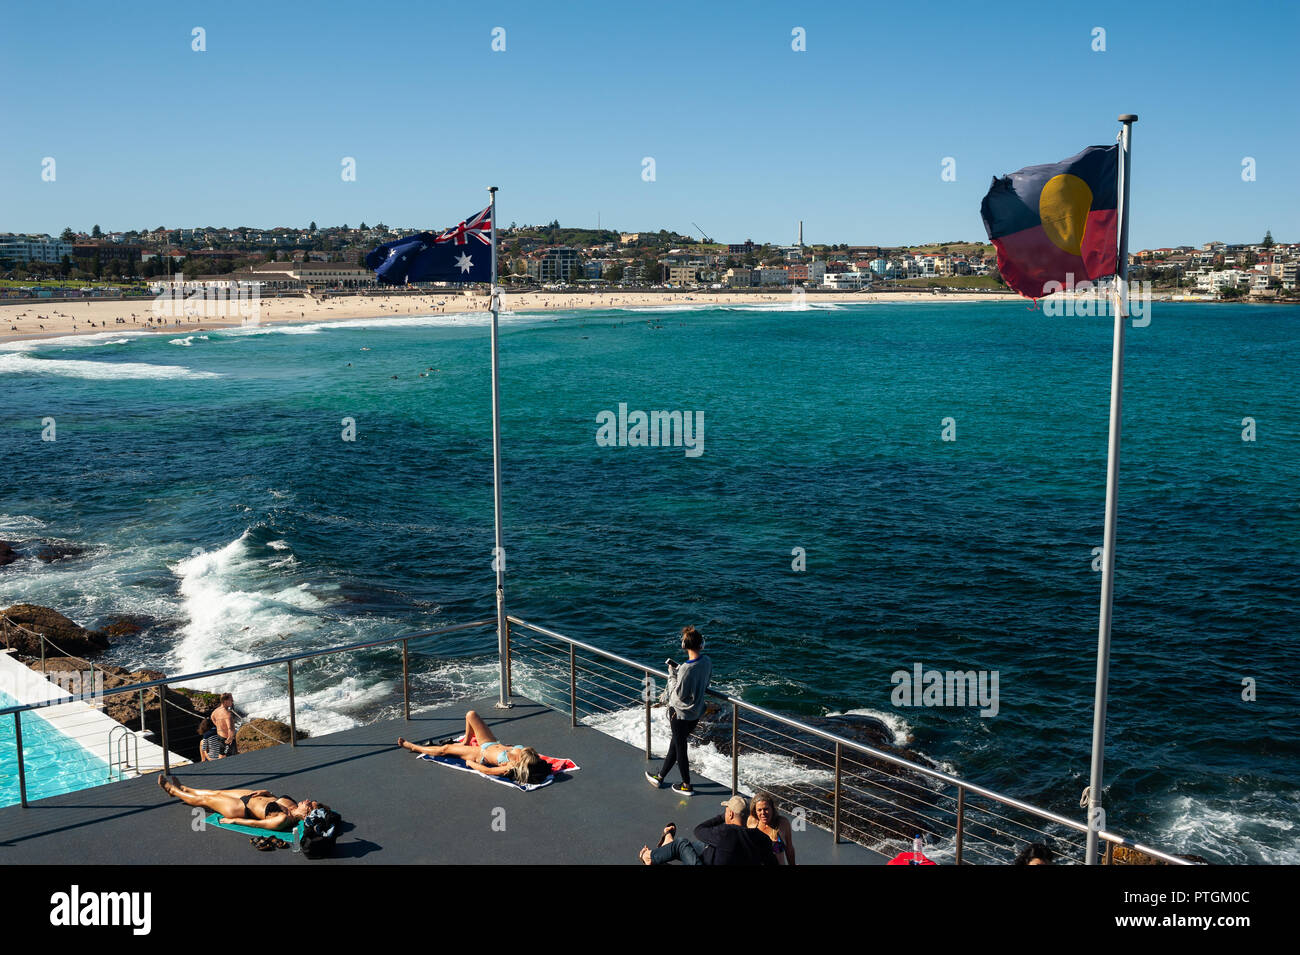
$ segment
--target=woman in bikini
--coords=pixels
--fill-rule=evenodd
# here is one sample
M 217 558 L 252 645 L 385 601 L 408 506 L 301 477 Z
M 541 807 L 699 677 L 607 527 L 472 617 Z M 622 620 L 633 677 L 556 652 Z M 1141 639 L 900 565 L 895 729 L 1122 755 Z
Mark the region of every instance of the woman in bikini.
M 453 742 L 439 745 L 420 746 L 398 736 L 398 745 L 413 752 L 435 756 L 454 756 L 462 759 L 471 768 L 490 776 L 507 776 L 520 785 L 543 782 L 552 772 L 552 767 L 531 747 L 513 746 L 500 742 L 476 712 L 472 710 L 466 713 L 465 740 L 476 739 L 476 746 Z
M 796 864 L 791 825 L 789 820 L 779 814 L 776 802 L 770 794 L 760 791 L 751 800 L 746 824 L 748 828 L 756 828 L 763 832 L 771 841 L 778 864 L 792 866 Z
M 159 786 L 169 794 L 192 806 L 199 806 L 220 814 L 222 824 L 237 823 L 244 826 L 273 831 L 290 831 L 314 809 L 328 809 L 327 805 L 311 800 L 298 801 L 287 795 L 276 796 L 267 790 L 251 790 L 243 789 L 215 790 L 197 789 L 181 785 L 176 778 L 160 774 L 158 778 Z

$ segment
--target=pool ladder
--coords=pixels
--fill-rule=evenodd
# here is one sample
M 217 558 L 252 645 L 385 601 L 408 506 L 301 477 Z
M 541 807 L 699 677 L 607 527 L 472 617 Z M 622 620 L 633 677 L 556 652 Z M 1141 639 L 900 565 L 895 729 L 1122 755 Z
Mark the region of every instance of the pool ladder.
M 118 781 L 127 778 L 128 774 L 141 775 L 139 764 L 138 739 L 137 733 L 123 724 L 110 730 L 108 739 L 109 761 L 109 781 Z

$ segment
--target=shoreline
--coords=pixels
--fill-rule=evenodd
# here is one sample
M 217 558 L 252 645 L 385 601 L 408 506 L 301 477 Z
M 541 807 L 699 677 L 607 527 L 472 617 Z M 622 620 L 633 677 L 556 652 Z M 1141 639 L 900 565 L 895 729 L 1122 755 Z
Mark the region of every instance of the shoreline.
M 117 332 L 140 332 L 189 334 L 246 325 L 237 315 L 189 316 L 182 319 L 153 320 L 152 301 L 48 301 L 28 299 L 17 302 L 0 302 L 0 344 Z M 411 317 L 488 311 L 487 295 L 465 295 L 453 289 L 427 295 L 269 298 L 260 300 L 257 325 L 267 326 L 337 322 L 361 319 Z M 654 308 L 759 305 L 775 306 L 795 301 L 789 293 L 762 293 L 710 292 L 690 294 L 662 291 L 598 293 L 539 291 L 504 295 L 502 313 L 536 312 L 620 308 Z M 813 304 L 877 304 L 925 302 L 1024 301 L 1016 293 L 990 292 L 957 292 L 937 294 L 926 292 L 812 292 L 806 292 L 801 301 Z M 205 305 L 212 310 L 224 303 L 194 301 L 193 306 Z

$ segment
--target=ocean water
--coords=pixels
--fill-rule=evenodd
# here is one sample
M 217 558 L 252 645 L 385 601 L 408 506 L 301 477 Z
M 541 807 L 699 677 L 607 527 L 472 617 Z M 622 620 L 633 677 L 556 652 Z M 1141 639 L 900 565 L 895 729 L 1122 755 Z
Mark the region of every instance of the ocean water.
M 1051 318 L 1016 303 L 921 303 L 801 308 L 737 307 L 503 315 L 502 324 L 503 467 L 510 612 L 639 660 L 662 661 L 686 622 L 706 633 L 718 683 L 748 700 L 793 714 L 874 713 L 899 739 L 971 780 L 1074 816 L 1088 772 L 1100 578 L 1091 565 L 1102 536 L 1112 326 L 1107 318 Z M 0 570 L 0 606 L 23 600 L 53 606 L 85 624 L 126 612 L 164 622 L 114 647 L 113 662 L 186 672 L 304 647 L 333 645 L 492 616 L 492 459 L 486 314 L 174 334 L 122 333 L 0 347 L 0 539 L 75 544 L 86 553 L 47 565 L 29 558 Z M 1300 693 L 1295 685 L 1300 627 L 1300 312 L 1285 308 L 1156 304 L 1149 327 L 1129 329 L 1106 776 L 1109 825 L 1157 845 L 1229 862 L 1300 862 Z M 315 733 L 340 728 L 395 703 L 400 672 L 377 658 L 332 661 L 298 677 L 299 723 Z M 891 674 L 922 668 L 997 672 L 999 709 L 893 706 Z M 598 413 L 627 408 L 703 414 L 702 455 L 677 447 L 601 447 L 596 440 Z M 420 692 L 465 699 L 494 693 L 495 660 L 483 637 L 448 638 L 421 663 Z M 234 689 L 276 716 L 272 678 L 248 675 Z

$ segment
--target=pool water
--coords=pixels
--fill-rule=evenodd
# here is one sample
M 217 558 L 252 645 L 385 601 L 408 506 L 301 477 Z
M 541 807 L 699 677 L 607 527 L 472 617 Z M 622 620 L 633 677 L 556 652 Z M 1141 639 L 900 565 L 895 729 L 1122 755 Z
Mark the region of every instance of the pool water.
M 28 801 L 39 799 L 105 784 L 110 780 L 109 766 L 56 729 L 35 710 L 21 713 L 25 780 Z M 14 719 L 13 714 L 0 717 L 0 807 L 19 804 L 20 798 Z M 17 705 L 20 701 L 0 691 L 0 707 Z

